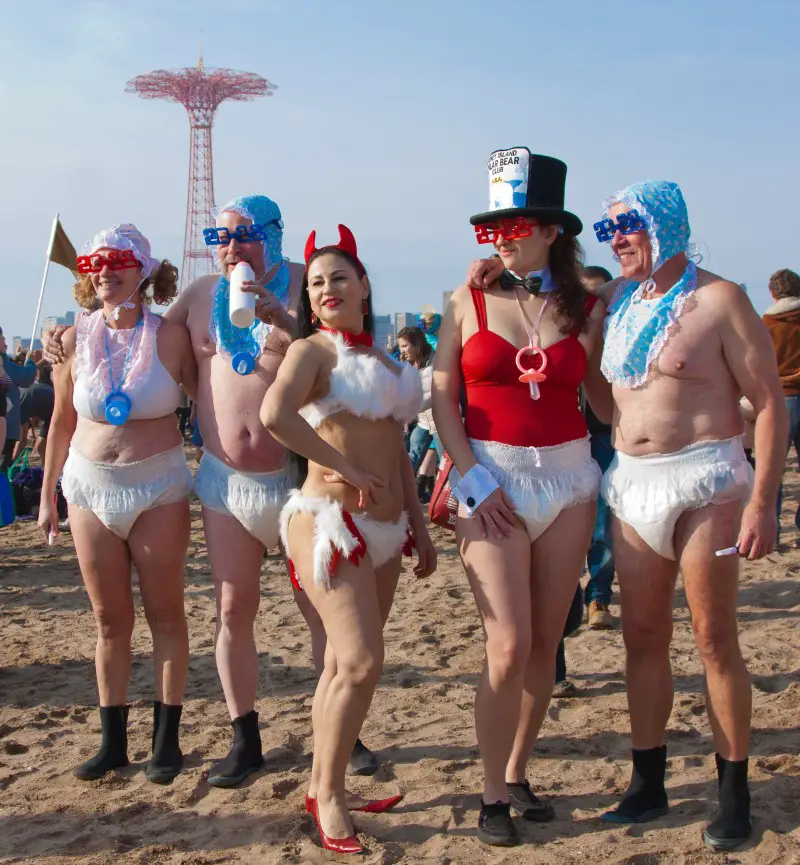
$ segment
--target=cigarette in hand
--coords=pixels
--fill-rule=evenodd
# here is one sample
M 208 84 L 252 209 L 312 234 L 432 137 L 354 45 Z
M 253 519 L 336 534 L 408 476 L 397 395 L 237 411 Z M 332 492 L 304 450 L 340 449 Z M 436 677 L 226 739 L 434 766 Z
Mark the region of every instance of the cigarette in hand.
M 738 546 L 732 546 L 727 548 L 719 550 L 715 553 L 716 557 L 720 557 L 734 555 L 738 555 L 739 551 Z

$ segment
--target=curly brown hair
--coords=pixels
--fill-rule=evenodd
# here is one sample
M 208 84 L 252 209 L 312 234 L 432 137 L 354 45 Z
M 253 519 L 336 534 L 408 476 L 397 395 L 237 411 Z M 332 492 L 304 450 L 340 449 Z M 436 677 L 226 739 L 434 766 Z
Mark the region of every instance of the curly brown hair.
M 800 276 L 795 272 L 789 269 L 781 269 L 770 276 L 769 285 L 769 289 L 772 296 L 775 300 L 786 298 L 795 298 L 800 297 Z
M 178 269 L 165 258 L 140 288 L 140 298 L 142 303 L 147 304 L 166 305 L 178 295 Z M 99 308 L 97 296 L 89 275 L 85 274 L 80 276 L 77 282 L 73 286 L 73 294 L 77 303 L 83 308 L 93 310 Z
M 566 233 L 558 235 L 550 248 L 549 261 L 550 272 L 557 287 L 551 294 L 559 315 L 564 321 L 560 331 L 566 334 L 576 331 L 581 332 L 586 329 L 587 321 L 586 307 L 587 297 L 581 278 L 584 262 L 584 252 L 577 238 Z

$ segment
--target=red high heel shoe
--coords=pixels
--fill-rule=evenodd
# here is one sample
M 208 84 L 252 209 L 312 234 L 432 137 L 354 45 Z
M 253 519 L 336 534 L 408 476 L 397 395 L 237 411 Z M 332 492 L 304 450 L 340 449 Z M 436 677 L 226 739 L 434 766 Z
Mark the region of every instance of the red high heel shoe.
M 401 794 L 383 799 L 370 801 L 362 806 L 349 809 L 351 811 L 356 812 L 373 813 L 375 814 L 388 812 L 400 802 L 404 799 L 404 794 Z
M 328 851 L 340 854 L 360 854 L 365 852 L 365 848 L 361 844 L 355 834 L 344 838 L 331 838 L 325 834 L 321 826 L 318 811 L 317 800 L 306 797 L 310 800 L 312 809 L 311 813 L 314 818 L 319 834 L 321 843 L 323 848 Z
M 404 799 L 404 793 L 394 796 L 379 800 L 372 800 L 361 806 L 348 809 L 353 812 L 374 813 L 384 813 L 389 811 Z M 306 813 L 313 814 L 315 799 L 306 794 L 305 805 Z

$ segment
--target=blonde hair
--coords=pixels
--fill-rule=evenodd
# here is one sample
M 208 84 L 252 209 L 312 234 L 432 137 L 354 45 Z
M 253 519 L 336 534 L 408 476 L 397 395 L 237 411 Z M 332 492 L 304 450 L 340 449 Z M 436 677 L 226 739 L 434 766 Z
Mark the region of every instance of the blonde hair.
M 140 287 L 140 298 L 142 303 L 147 304 L 166 305 L 178 295 L 178 270 L 175 266 L 165 259 L 154 269 L 152 273 Z M 92 310 L 99 308 L 98 299 L 89 274 L 85 274 L 80 276 L 77 282 L 73 286 L 73 294 L 77 303 L 84 308 Z

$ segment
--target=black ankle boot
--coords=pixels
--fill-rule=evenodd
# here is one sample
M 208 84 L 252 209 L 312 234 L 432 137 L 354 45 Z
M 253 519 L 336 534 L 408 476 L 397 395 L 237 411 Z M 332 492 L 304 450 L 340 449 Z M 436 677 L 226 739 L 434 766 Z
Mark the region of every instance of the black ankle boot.
M 730 851 L 747 840 L 751 835 L 752 829 L 750 818 L 750 794 L 748 784 L 748 759 L 740 761 L 728 761 L 715 753 L 719 791 L 719 811 L 713 822 L 708 825 L 703 834 L 704 842 L 710 847 L 716 850 Z
M 668 803 L 665 785 L 666 759 L 666 745 L 657 748 L 632 751 L 633 766 L 631 780 L 628 788 L 617 808 L 602 815 L 601 819 L 607 822 L 627 824 L 634 823 L 644 823 L 664 815 L 668 812 Z
M 379 765 L 378 761 L 374 753 L 368 748 L 363 743 L 359 738 L 356 743 L 351 754 L 348 764 L 348 774 L 352 776 L 372 776 L 377 772 Z
M 155 751 L 155 746 L 156 738 L 159 726 L 160 717 L 162 702 L 157 700 L 153 702 L 153 729 L 151 741 L 151 752 Z
M 146 777 L 154 783 L 165 784 L 171 783 L 180 772 L 183 765 L 183 756 L 179 746 L 179 727 L 182 710 L 182 705 L 173 706 L 155 700 L 154 708 L 152 757 L 145 770 Z
M 253 711 L 233 720 L 232 724 L 234 733 L 233 743 L 229 753 L 211 772 L 208 779 L 210 785 L 218 787 L 232 787 L 241 783 L 252 773 L 262 768 L 263 759 L 257 712 Z
M 418 498 L 421 502 L 425 499 L 427 485 L 425 476 L 417 476 L 416 481 L 416 486 Z
M 76 768 L 73 775 L 81 780 L 98 780 L 111 770 L 128 766 L 129 762 L 127 754 L 127 725 L 129 706 L 112 706 L 110 707 L 100 707 L 100 713 L 102 736 L 101 747 L 96 755 Z

